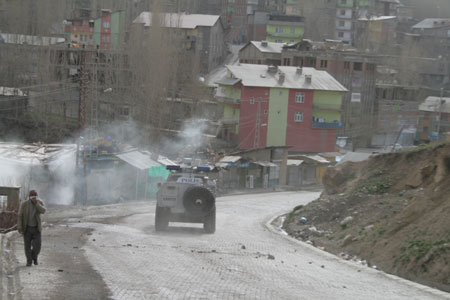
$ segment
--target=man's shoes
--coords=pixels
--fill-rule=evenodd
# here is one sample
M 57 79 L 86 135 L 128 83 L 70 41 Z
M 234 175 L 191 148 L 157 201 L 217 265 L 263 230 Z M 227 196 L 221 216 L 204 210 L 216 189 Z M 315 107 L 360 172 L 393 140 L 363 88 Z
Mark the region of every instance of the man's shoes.
M 32 265 L 32 263 L 31 262 L 27 262 L 26 266 L 29 267 L 33 266 Z
M 33 260 L 34 265 L 38 265 L 38 261 L 37 258 Z

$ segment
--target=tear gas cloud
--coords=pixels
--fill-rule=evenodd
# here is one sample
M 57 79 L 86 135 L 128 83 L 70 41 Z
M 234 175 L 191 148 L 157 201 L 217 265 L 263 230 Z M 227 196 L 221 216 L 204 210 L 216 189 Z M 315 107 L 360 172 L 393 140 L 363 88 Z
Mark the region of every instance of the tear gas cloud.
M 71 145 L 73 151 L 60 156 L 46 164 L 42 164 L 35 159 L 28 163 L 20 162 L 18 157 L 9 159 L 0 157 L 0 186 L 21 186 L 21 200 L 26 199 L 29 189 L 36 189 L 41 199 L 47 204 L 70 205 L 77 203 L 75 198 L 77 189 L 81 186 L 77 183 L 76 166 L 76 146 L 72 139 L 63 145 Z M 152 130 L 140 128 L 133 122 L 117 122 L 110 124 L 99 132 L 97 135 L 111 139 L 118 144 L 121 151 L 127 150 L 126 145 L 157 152 L 175 159 L 182 150 L 194 150 L 202 145 L 204 141 L 203 135 L 207 129 L 207 125 L 200 120 L 190 120 L 184 123 L 176 138 L 160 137 L 160 145 L 152 144 Z M 117 161 L 107 167 L 95 168 L 87 167 L 86 175 L 88 204 L 107 203 L 113 203 L 121 200 L 132 199 L 136 198 L 136 180 L 140 175 L 141 184 L 145 174 L 138 175 L 136 169 L 121 161 Z M 85 131 L 81 136 L 83 136 L 83 143 L 90 144 L 89 131 Z

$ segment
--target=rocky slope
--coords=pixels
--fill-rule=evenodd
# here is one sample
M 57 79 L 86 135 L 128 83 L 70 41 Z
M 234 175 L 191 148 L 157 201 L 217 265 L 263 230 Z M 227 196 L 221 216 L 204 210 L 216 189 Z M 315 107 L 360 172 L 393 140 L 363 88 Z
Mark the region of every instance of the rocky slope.
M 325 190 L 319 199 L 304 207 L 296 207 L 285 219 L 284 228 L 290 235 L 313 244 L 337 255 L 354 260 L 399 276 L 448 291 L 450 290 L 450 144 L 443 144 L 395 153 L 380 155 L 360 163 L 346 163 L 328 169 L 323 180 Z

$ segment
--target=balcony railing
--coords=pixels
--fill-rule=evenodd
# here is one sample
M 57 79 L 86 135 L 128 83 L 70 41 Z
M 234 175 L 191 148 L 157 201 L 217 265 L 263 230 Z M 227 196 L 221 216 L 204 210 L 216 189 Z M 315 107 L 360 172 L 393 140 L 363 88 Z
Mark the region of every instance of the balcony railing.
M 312 123 L 312 128 L 325 129 L 339 129 L 343 127 L 343 124 L 339 122 L 328 123 L 324 122 L 316 122 Z

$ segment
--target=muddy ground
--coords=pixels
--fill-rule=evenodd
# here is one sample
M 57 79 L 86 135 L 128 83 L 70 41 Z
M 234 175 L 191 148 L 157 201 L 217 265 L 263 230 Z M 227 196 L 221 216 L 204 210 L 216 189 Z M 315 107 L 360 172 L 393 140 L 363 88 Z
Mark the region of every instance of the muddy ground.
M 325 190 L 319 199 L 305 206 L 296 207 L 287 217 L 283 227 L 290 235 L 347 259 L 396 275 L 449 292 L 450 286 L 450 144 L 439 144 L 401 152 L 380 155 L 360 163 L 345 163 L 327 170 L 323 181 Z

